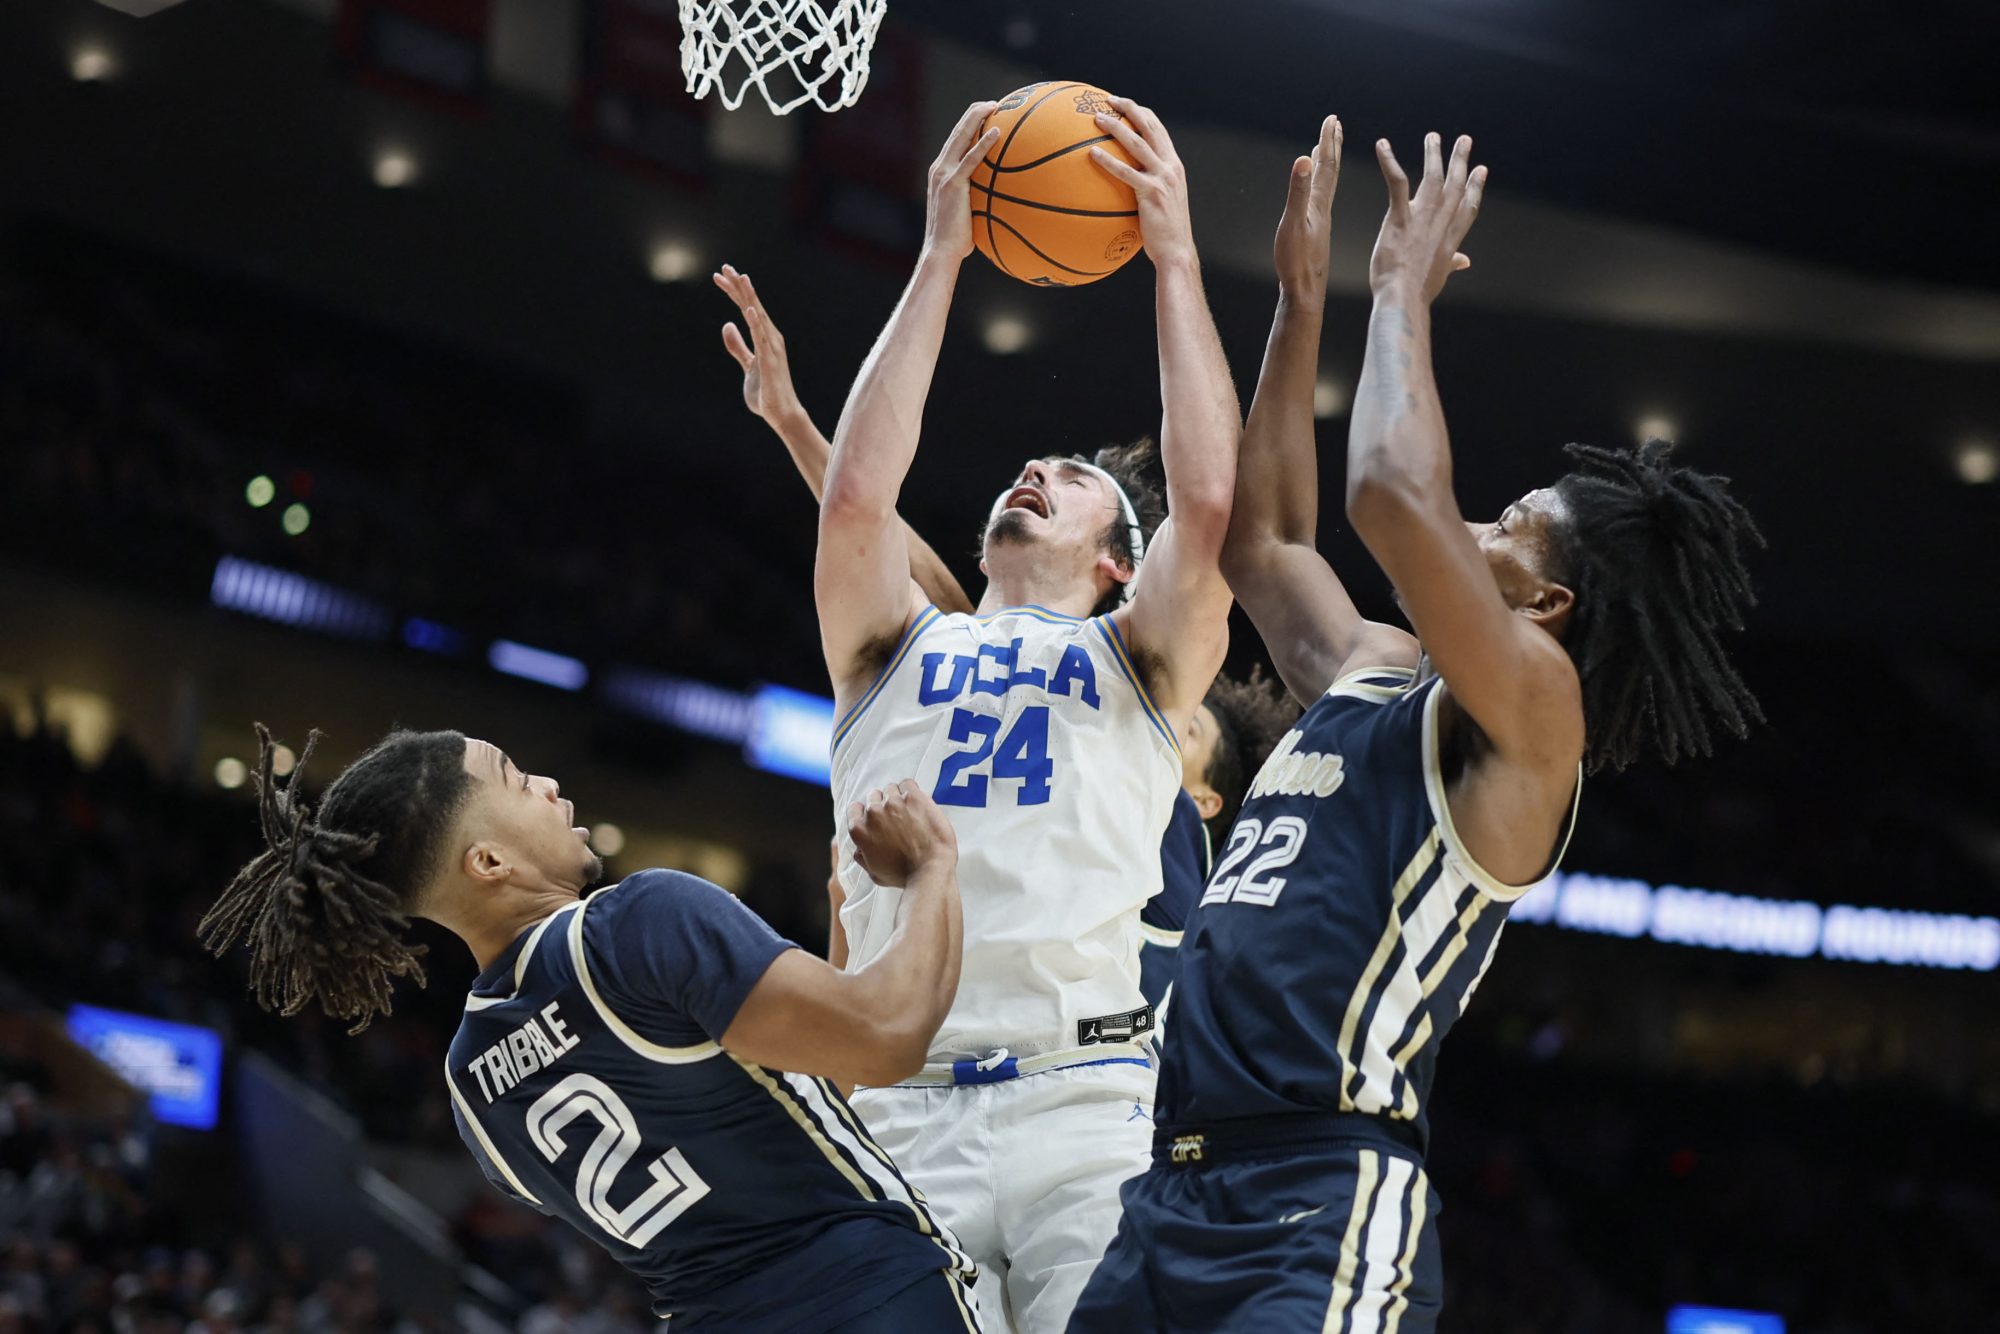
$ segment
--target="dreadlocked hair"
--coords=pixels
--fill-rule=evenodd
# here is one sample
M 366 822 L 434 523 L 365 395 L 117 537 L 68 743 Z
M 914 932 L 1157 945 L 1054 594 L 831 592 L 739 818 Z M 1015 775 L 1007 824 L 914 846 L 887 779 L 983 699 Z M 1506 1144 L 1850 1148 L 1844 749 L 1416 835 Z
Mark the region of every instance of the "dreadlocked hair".
M 1206 822 L 1213 838 L 1220 839 L 1228 834 L 1254 777 L 1287 731 L 1298 721 L 1301 711 L 1282 684 L 1265 674 L 1261 663 L 1242 681 L 1219 675 L 1202 701 L 1218 722 L 1218 739 L 1204 776 L 1223 801 L 1215 816 Z
M 1568 444 L 1564 451 L 1579 466 L 1554 485 L 1564 504 L 1564 517 L 1553 527 L 1555 563 L 1576 597 L 1563 641 L 1580 675 L 1587 739 L 1587 768 L 1622 770 L 1649 751 L 1671 765 L 1684 755 L 1710 755 L 1712 731 L 1717 724 L 1739 738 L 1764 717 L 1758 702 L 1725 654 L 1719 632 L 1743 629 L 1743 612 L 1756 601 L 1744 560 L 1745 548 L 1765 541 L 1745 507 L 1728 492 L 1726 479 L 1669 463 L 1673 443 L 1651 438 L 1635 450 Z
M 1072 456 L 1077 461 L 1090 463 L 1112 476 L 1130 499 L 1144 541 L 1149 545 L 1166 515 L 1165 493 L 1152 479 L 1152 469 L 1159 455 L 1152 436 L 1145 436 L 1128 444 L 1104 447 L 1088 458 L 1080 454 Z M 1128 528 L 1122 512 L 1109 521 L 1103 543 L 1114 556 L 1128 564 L 1136 563 Z M 1120 607 L 1124 599 L 1121 587 L 1113 587 L 1092 610 L 1092 616 L 1106 615 Z
M 351 1022 L 350 1035 L 391 1012 L 392 982 L 400 976 L 426 983 L 420 959 L 426 948 L 404 940 L 402 933 L 473 785 L 464 768 L 464 736 L 455 732 L 393 731 L 342 772 L 323 794 L 316 818 L 302 797 L 302 779 L 321 734 L 313 730 L 288 783 L 281 787 L 273 774 L 274 744 L 269 731 L 259 723 L 258 812 L 266 849 L 241 869 L 197 927 L 202 944 L 218 957 L 241 941 L 250 949 L 249 984 L 261 1007 L 290 1017 L 314 999 L 330 1017 Z

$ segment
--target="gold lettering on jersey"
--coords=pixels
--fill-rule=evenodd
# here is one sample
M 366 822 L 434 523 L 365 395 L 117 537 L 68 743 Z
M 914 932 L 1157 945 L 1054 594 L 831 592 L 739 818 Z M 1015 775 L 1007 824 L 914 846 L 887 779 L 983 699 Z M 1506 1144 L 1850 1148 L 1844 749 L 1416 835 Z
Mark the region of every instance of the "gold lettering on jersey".
M 1303 734 L 1295 728 L 1286 735 L 1261 768 L 1248 793 L 1251 798 L 1279 795 L 1309 795 L 1320 798 L 1330 797 L 1344 782 L 1344 761 L 1342 755 L 1298 751 Z
M 552 1003 L 473 1059 L 468 1068 L 489 1104 L 518 1084 L 527 1076 L 552 1065 L 579 1044 L 580 1039 L 570 1032 L 558 1013 L 559 1003 Z
M 1184 1165 L 1188 1163 L 1204 1161 L 1205 1152 L 1205 1136 L 1198 1134 L 1175 1137 L 1172 1143 L 1171 1160 L 1175 1165 Z

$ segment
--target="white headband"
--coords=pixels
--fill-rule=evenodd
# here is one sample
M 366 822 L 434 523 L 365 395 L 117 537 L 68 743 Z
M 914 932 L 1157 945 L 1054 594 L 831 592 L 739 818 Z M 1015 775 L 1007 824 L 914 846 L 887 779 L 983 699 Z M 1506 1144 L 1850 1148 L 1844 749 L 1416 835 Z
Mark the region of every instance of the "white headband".
M 1070 460 L 1075 466 L 1084 469 L 1102 479 L 1116 495 L 1128 529 L 1128 537 L 1133 568 L 1133 578 L 1122 583 L 1121 602 L 1130 600 L 1134 594 L 1139 566 L 1145 551 L 1145 544 L 1141 527 L 1133 503 L 1120 483 L 1108 472 L 1094 464 L 1078 460 Z

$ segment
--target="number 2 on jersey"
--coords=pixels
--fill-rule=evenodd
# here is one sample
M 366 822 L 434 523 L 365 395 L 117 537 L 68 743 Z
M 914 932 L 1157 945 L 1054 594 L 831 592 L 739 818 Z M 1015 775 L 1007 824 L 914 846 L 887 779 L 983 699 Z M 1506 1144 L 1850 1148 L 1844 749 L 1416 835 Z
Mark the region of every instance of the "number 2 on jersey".
M 1049 707 L 1033 706 L 1024 709 L 1004 737 L 1000 736 L 1001 719 L 962 708 L 954 710 L 948 735 L 952 742 L 971 746 L 944 758 L 932 796 L 941 805 L 984 808 L 988 803 L 989 778 L 1020 783 L 1015 804 L 1024 806 L 1048 803 L 1054 764 L 1048 753 Z
M 709 1193 L 711 1187 L 694 1172 L 678 1148 L 670 1148 L 645 1166 L 652 1182 L 621 1208 L 610 1201 L 611 1189 L 643 1141 L 635 1118 L 618 1093 L 594 1075 L 579 1073 L 566 1078 L 539 1097 L 525 1116 L 530 1137 L 547 1160 L 554 1164 L 564 1152 L 563 1130 L 576 1118 L 584 1115 L 599 1123 L 599 1132 L 582 1154 L 575 1185 L 576 1199 L 587 1215 L 615 1239 L 640 1248 Z

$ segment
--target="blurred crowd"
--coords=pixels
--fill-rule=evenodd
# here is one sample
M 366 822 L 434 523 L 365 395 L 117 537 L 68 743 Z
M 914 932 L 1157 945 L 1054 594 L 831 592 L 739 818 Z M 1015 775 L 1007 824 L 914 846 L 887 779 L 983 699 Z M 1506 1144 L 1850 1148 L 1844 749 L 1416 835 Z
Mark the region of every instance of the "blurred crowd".
M 514 368 L 467 363 L 441 350 L 292 306 L 275 294 L 201 276 L 58 231 L 28 233 L 0 273 L 0 434 L 8 443 L 8 484 L 0 489 L 0 551 L 142 583 L 179 599 L 204 595 L 217 557 L 228 553 L 298 570 L 478 639 L 503 636 L 601 661 L 620 661 L 728 683 L 777 679 L 772 662 L 818 666 L 817 636 L 800 611 L 814 530 L 804 489 L 786 490 L 781 522 L 766 522 L 736 460 L 711 447 L 712 426 L 693 412 L 642 442 L 584 441 L 585 413 L 572 397 Z M 245 486 L 259 474 L 273 479 L 275 498 L 262 509 L 248 504 Z M 279 517 L 293 501 L 307 504 L 309 527 L 288 536 Z

